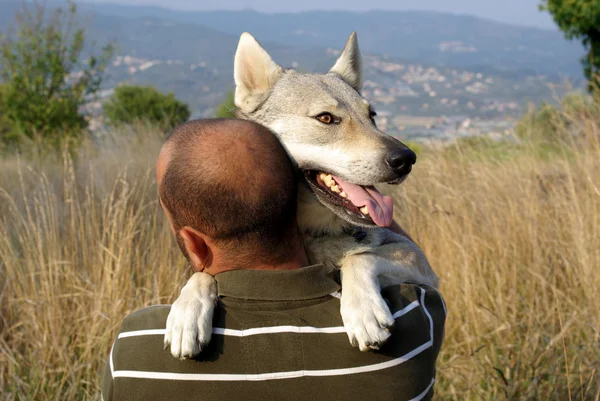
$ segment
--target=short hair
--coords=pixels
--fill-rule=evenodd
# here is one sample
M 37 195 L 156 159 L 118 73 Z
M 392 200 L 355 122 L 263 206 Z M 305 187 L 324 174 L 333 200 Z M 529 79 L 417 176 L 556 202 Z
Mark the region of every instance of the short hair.
M 169 152 L 168 162 L 159 189 L 159 194 L 164 207 L 170 212 L 176 231 L 188 226 L 205 234 L 218 243 L 231 259 L 241 263 L 249 258 L 260 258 L 261 263 L 281 263 L 289 259 L 292 242 L 296 237 L 297 181 L 294 168 L 285 150 L 275 135 L 265 127 L 249 121 L 230 119 L 206 119 L 191 121 L 179 126 L 168 136 L 165 145 Z M 178 242 L 187 258 L 180 238 Z

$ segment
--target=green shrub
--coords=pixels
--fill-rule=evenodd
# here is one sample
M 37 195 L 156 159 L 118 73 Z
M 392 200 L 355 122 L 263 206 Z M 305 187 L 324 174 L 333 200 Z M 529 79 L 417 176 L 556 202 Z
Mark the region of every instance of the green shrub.
M 555 139 L 555 134 L 556 136 L 558 126 L 564 123 L 559 109 L 555 106 L 545 102 L 543 102 L 540 106 L 530 105 L 526 113 L 517 123 L 515 129 L 518 138 Z
M 235 118 L 236 116 L 235 112 L 236 108 L 234 95 L 234 91 L 229 91 L 226 98 L 218 107 L 215 116 L 218 118 Z
M 87 125 L 87 121 L 80 112 L 81 108 L 100 88 L 103 72 L 112 53 L 112 45 L 105 46 L 100 57 L 88 56 L 84 59 L 81 54 L 84 48 L 85 36 L 84 30 L 78 28 L 75 22 L 76 6 L 69 0 L 67 10 L 59 8 L 49 13 L 45 5 L 35 1 L 33 3 L 23 2 L 23 11 L 17 14 L 15 32 L 0 37 L 0 78 L 3 84 L 0 94 L 0 130 L 3 144 L 21 143 L 25 140 L 39 140 L 47 144 L 57 144 L 67 137 L 77 137 Z
M 544 102 L 538 107 L 531 105 L 526 113 L 516 125 L 515 130 L 518 137 L 539 142 L 553 143 L 570 142 L 590 133 L 582 124 L 588 124 L 593 121 L 596 122 L 600 121 L 600 103 L 594 102 L 593 98 L 582 93 L 575 92 L 565 95 L 559 104 L 555 105 Z
M 9 142 L 13 142 L 14 140 L 13 134 L 10 121 L 7 115 L 3 100 L 3 93 L 5 89 L 5 85 L 0 85 L 0 149 L 4 146 L 8 145 Z
M 124 124 L 130 124 L 138 122 L 147 122 L 168 130 L 188 120 L 190 116 L 189 106 L 175 98 L 173 93 L 163 94 L 153 87 L 145 86 L 120 86 L 115 89 L 115 92 L 109 100 L 104 106 L 104 112 L 110 125 L 116 126 Z

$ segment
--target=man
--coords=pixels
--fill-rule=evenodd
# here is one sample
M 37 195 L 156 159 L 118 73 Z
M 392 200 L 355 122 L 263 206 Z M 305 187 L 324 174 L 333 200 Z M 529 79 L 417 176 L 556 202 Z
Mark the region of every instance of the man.
M 392 336 L 378 352 L 360 352 L 349 344 L 339 312 L 338 286 L 333 273 L 320 265 L 308 266 L 295 218 L 297 181 L 293 167 L 277 138 L 263 126 L 240 120 L 203 120 L 189 122 L 177 128 L 167 140 L 160 154 L 157 167 L 160 200 L 182 251 L 194 269 L 215 275 L 219 294 L 211 343 L 196 360 L 178 360 L 162 347 L 169 306 L 162 305 L 146 308 L 129 315 L 123 323 L 110 355 L 103 379 L 102 392 L 104 401 L 117 400 L 428 400 L 433 396 L 435 364 L 444 333 L 445 307 L 437 290 L 407 284 L 388 287 L 383 292 L 396 319 Z

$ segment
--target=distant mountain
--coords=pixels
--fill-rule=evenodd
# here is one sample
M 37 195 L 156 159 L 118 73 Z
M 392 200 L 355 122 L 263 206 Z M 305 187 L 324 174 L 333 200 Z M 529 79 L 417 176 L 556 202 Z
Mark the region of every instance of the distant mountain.
M 559 31 L 534 28 L 505 24 L 474 17 L 444 13 L 407 11 L 403 12 L 376 11 L 361 13 L 324 11 L 299 13 L 267 14 L 249 11 L 184 12 L 149 6 L 131 6 L 103 3 L 81 3 L 80 12 L 98 28 L 98 36 L 140 41 L 133 30 L 138 28 L 139 23 L 123 24 L 121 19 L 111 22 L 109 16 L 134 20 L 163 20 L 166 24 L 155 29 L 164 35 L 158 33 L 151 39 L 152 43 L 157 39 L 172 52 L 188 57 L 208 47 L 224 50 L 230 47 L 219 45 L 224 36 L 217 33 L 238 37 L 244 31 L 250 32 L 262 43 L 274 43 L 306 49 L 316 48 L 341 48 L 350 32 L 358 31 L 361 48 L 368 53 L 375 53 L 419 63 L 476 69 L 513 70 L 526 70 L 530 73 L 539 73 L 583 77 L 579 60 L 584 53 L 580 43 L 567 41 Z M 0 28 L 12 22 L 14 11 L 21 3 L 15 0 L 0 0 Z M 168 29 L 176 24 L 179 31 L 185 27 L 189 33 L 185 43 L 164 43 L 172 37 Z M 146 42 L 135 46 L 152 46 L 155 53 L 159 50 L 157 44 Z M 48 4 L 63 4 L 58 0 L 50 0 Z M 118 20 L 119 32 L 112 30 Z
M 110 4 L 84 4 L 84 9 L 92 12 L 123 17 L 153 17 L 191 24 L 203 25 L 221 32 L 237 36 L 244 31 L 249 31 L 261 41 L 275 41 L 287 45 L 311 47 L 340 47 L 351 31 L 358 31 L 360 45 L 366 52 L 377 53 L 424 63 L 462 67 L 489 66 L 499 69 L 526 69 L 536 72 L 581 76 L 581 68 L 578 62 L 584 51 L 580 44 L 567 41 L 559 31 L 534 28 L 505 24 L 474 17 L 444 13 L 408 11 L 404 12 L 378 11 L 359 13 L 336 11 L 322 11 L 298 13 L 267 14 L 250 11 L 186 12 L 153 7 L 129 6 Z
M 333 64 L 351 29 L 339 28 L 344 24 L 307 22 L 306 28 L 293 30 L 291 35 L 283 34 L 295 27 L 290 23 L 286 31 L 280 24 L 262 26 L 252 19 L 273 18 L 259 13 L 193 13 L 189 15 L 155 8 L 85 5 L 80 11 L 80 21 L 87 31 L 88 42 L 100 45 L 114 40 L 119 51 L 107 70 L 103 95 L 109 95 L 111 88 L 122 82 L 155 86 L 163 91 L 171 91 L 191 106 L 195 117 L 212 115 L 215 108 L 233 86 L 233 59 L 239 36 L 237 31 L 248 30 L 253 32 L 277 62 L 286 67 L 296 67 L 302 71 L 326 72 Z M 523 68 L 516 56 L 512 61 L 513 68 L 487 62 L 479 56 L 482 52 L 465 42 L 445 40 L 434 49 L 414 59 L 391 54 L 376 54 L 378 31 L 353 27 L 358 30 L 364 57 L 365 75 L 364 95 L 373 102 L 380 116 L 381 127 L 386 126 L 389 132 L 404 131 L 412 122 L 400 116 L 475 116 L 490 118 L 521 115 L 527 102 L 550 98 L 554 93 L 548 84 L 556 84 L 561 79 L 555 74 L 542 74 Z M 0 0 L 0 30 L 4 31 L 14 23 L 14 14 L 21 2 Z M 450 56 L 468 66 L 461 66 L 448 62 L 433 62 L 437 56 Z M 404 35 L 403 46 L 418 42 L 418 37 Z M 443 19 L 459 17 L 429 13 L 427 18 L 439 17 Z M 235 27 L 218 26 L 225 19 L 231 20 Z M 552 32 L 532 29 L 535 34 L 553 36 Z M 197 21 L 212 15 L 214 20 L 202 25 Z M 556 68 L 548 60 L 546 70 L 555 72 Z M 570 61 L 578 72 L 577 54 Z M 379 29 L 382 37 L 386 37 L 389 27 Z M 367 13 L 363 19 L 370 20 L 377 13 Z M 560 50 L 565 42 L 559 37 L 560 44 L 555 47 Z M 431 31 L 441 32 L 441 28 L 432 26 Z M 522 52 L 532 61 L 531 52 Z M 353 18 L 360 14 L 343 14 Z M 433 34 L 427 40 L 434 44 Z M 102 105 L 94 104 L 97 112 Z M 164 14 L 162 19 L 152 14 Z M 536 39 L 530 35 L 527 42 Z M 308 21 L 308 15 L 300 14 Z M 243 24 L 258 24 L 249 27 Z

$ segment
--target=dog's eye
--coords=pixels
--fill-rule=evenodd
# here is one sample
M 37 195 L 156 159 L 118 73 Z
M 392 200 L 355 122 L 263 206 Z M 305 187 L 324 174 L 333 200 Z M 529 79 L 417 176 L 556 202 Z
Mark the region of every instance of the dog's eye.
M 326 112 L 318 115 L 315 118 L 322 123 L 327 124 L 331 124 L 337 121 L 335 119 L 334 117 L 331 113 Z

